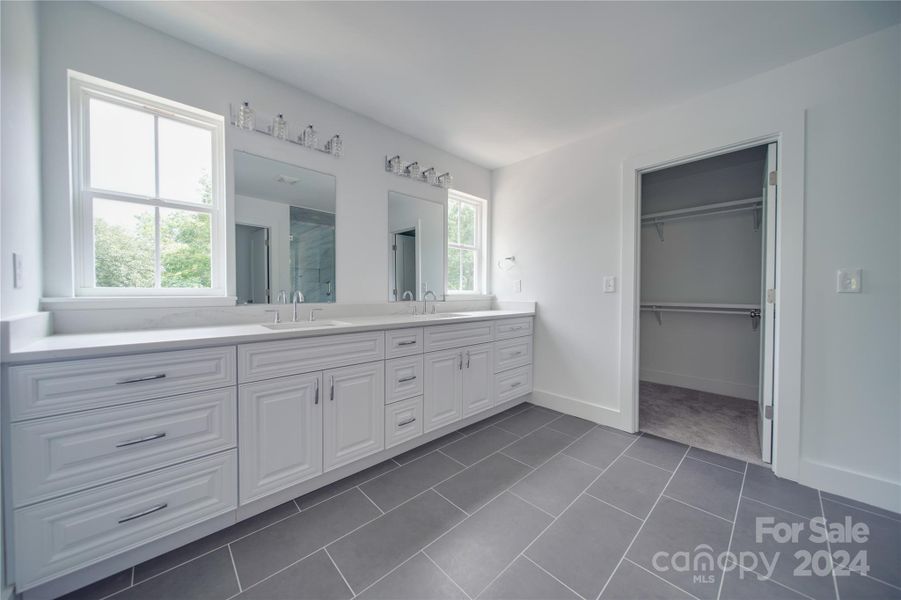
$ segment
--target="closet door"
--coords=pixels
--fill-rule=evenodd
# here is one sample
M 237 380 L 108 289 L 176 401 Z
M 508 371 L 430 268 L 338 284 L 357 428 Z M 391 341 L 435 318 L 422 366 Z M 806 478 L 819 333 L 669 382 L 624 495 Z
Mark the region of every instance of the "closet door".
M 758 427 L 762 460 L 769 464 L 772 460 L 773 399 L 775 302 L 776 296 L 775 282 L 776 248 L 776 210 L 778 198 L 777 173 L 777 143 L 771 143 L 767 150 L 767 167 L 765 171 L 763 189 L 764 233 L 763 256 L 763 297 L 761 301 L 762 312 L 760 378 L 758 417 Z

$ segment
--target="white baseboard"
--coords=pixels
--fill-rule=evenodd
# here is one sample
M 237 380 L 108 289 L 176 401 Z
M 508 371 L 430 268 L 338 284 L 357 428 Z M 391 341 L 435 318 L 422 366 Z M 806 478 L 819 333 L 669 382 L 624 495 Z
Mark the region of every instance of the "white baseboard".
M 901 513 L 901 482 L 887 480 L 816 461 L 801 457 L 799 483 L 897 513 Z
M 585 401 L 555 394 L 540 390 L 533 390 L 530 399 L 534 404 L 575 416 L 603 425 L 632 432 L 623 422 L 623 414 L 619 411 Z
M 680 387 L 755 401 L 758 399 L 758 386 L 734 382 L 704 378 L 662 371 L 647 369 L 640 369 L 640 380 L 649 382 Z

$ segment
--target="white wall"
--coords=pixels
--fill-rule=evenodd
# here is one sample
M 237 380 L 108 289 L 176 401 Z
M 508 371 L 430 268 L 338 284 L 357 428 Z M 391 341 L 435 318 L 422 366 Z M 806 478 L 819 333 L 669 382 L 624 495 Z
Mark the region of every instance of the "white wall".
M 0 177 L 0 255 L 3 276 L 0 282 L 0 319 L 37 311 L 41 291 L 41 212 L 39 83 L 38 10 L 34 2 L 2 2 L 2 36 L 1 90 L 0 135 L 2 139 L 2 171 Z M 23 257 L 24 285 L 19 290 L 13 287 L 12 252 L 20 253 Z
M 799 481 L 901 511 L 901 312 L 898 307 L 901 296 L 901 183 L 898 173 L 901 162 L 901 29 L 896 26 L 553 151 L 493 173 L 493 256 L 517 255 L 517 267 L 508 273 L 494 271 L 493 290 L 499 299 L 539 301 L 535 346 L 535 388 L 549 399 L 584 408 L 583 413 L 619 425 L 620 295 L 602 293 L 601 274 L 618 274 L 621 250 L 621 167 L 631 157 L 671 147 L 679 140 L 706 141 L 713 131 L 730 131 L 735 122 L 759 122 L 776 115 L 801 119 L 806 108 L 805 179 L 805 206 L 803 348 Z M 835 268 L 860 267 L 865 270 L 862 295 L 835 294 Z M 511 281 L 522 278 L 522 294 L 511 293 Z
M 490 193 L 490 172 L 389 128 L 230 61 L 177 40 L 86 2 L 44 3 L 41 7 L 41 23 L 44 195 L 45 268 L 44 273 L 44 296 L 68 296 L 72 295 L 70 198 L 68 189 L 67 110 L 66 69 L 72 69 L 227 116 L 229 104 L 249 100 L 261 113 L 283 112 L 290 123 L 314 123 L 323 137 L 338 131 L 344 140 L 345 157 L 338 159 L 230 127 L 226 132 L 229 150 L 241 149 L 337 176 L 336 274 L 339 303 L 384 302 L 388 263 L 385 236 L 387 229 L 386 202 L 388 189 L 441 201 L 447 194 L 442 190 L 384 173 L 384 156 L 394 154 L 453 173 L 456 188 L 484 198 Z M 229 151 L 227 166 L 234 160 Z

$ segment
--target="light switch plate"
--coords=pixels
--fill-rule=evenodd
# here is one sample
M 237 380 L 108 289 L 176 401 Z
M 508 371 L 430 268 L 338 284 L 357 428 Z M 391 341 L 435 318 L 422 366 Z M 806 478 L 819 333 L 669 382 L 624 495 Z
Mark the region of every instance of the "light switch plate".
M 517 293 L 521 293 L 522 291 L 522 281 L 520 280 L 515 280 L 513 283 L 513 291 Z
M 839 269 L 837 272 L 836 289 L 837 293 L 860 293 L 862 286 L 861 280 L 862 274 L 862 269 Z
M 16 289 L 20 289 L 24 286 L 24 282 L 23 259 L 21 254 L 17 253 L 13 253 L 13 287 Z
M 616 289 L 616 276 L 604 276 L 603 281 L 603 289 L 604 293 L 615 293 Z

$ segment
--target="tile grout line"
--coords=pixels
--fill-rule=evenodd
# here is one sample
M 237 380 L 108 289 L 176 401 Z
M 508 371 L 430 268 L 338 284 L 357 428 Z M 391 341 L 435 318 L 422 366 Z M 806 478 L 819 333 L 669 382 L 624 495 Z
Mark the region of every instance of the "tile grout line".
M 812 517 L 807 516 L 798 514 L 786 509 L 773 505 L 767 503 L 757 499 L 751 496 L 741 496 L 744 498 L 767 507 L 773 509 L 789 514 L 795 517 L 809 521 Z
M 416 557 L 422 551 L 419 550 L 387 572 L 365 587 L 357 594 L 353 597 L 355 598 L 364 593 L 368 590 L 393 573 L 401 568 Z
M 333 558 L 327 549 L 327 547 L 323 547 L 323 550 L 338 573 L 350 591 L 351 591 L 352 597 L 356 597 L 356 593 Z
M 668 473 L 674 473 L 676 470 L 670 471 L 670 470 L 660 466 L 626 454 L 625 458 L 639 462 L 645 465 L 650 466 Z
M 726 551 L 728 557 L 731 550 L 739 511 L 741 504 L 742 496 L 748 469 L 746 462 L 735 510 Z M 725 565 L 722 570 L 721 579 L 719 583 L 716 599 L 719 600 L 721 596 L 726 574 Z
M 590 493 L 586 490 L 583 494 L 593 499 L 611 507 L 629 516 L 639 520 L 643 522 L 647 517 L 643 518 L 629 512 L 617 506 Z
M 681 504 L 687 507 L 694 509 L 721 520 L 729 523 L 734 525 L 734 521 L 728 519 L 704 509 L 698 507 L 685 501 L 679 499 L 669 495 L 664 492 L 661 496 Z
M 565 449 L 559 453 L 561 455 L 576 461 L 580 463 L 590 467 L 598 471 L 604 471 L 607 467 L 602 468 L 582 460 L 571 455 L 566 453 Z
M 539 564 L 527 556 L 523 555 L 522 558 L 526 560 L 555 580 L 576 595 L 576 596 L 585 600 L 584 596 L 583 596 L 574 590 L 569 586 Z
M 455 462 L 464 468 L 464 470 L 468 466 L 444 452 L 440 448 L 435 450 L 436 453 L 438 453 Z
M 354 489 L 358 490 L 367 500 L 375 506 L 375 507 L 382 515 L 386 513 L 364 492 L 358 484 Z
M 696 600 L 700 599 L 696 596 L 686 591 L 663 578 L 658 574 L 652 571 L 632 560 L 627 557 L 624 557 L 624 562 L 627 562 L 651 575 L 656 578 L 663 582 L 668 586 L 673 588 L 681 592 L 690 596 Z
M 827 551 L 829 558 L 831 576 L 835 593 L 836 600 L 840 600 L 841 599 L 837 582 L 836 567 L 830 543 L 829 537 L 827 534 L 826 541 Z M 817 489 L 817 493 L 820 509 L 820 516 L 822 517 L 824 525 L 828 527 L 828 521 L 826 518 L 823 503 L 821 491 Z
M 775 584 L 809 600 L 819 600 L 807 594 L 760 573 L 752 569 L 744 567 L 740 564 L 731 558 L 728 558 L 728 562 L 741 571 L 745 571 L 754 575 L 759 580 Z
M 743 474 L 746 468 L 740 471 L 735 469 L 714 463 L 697 457 L 688 455 L 687 458 L 699 462 L 714 466 L 734 472 Z M 689 451 L 694 448 L 696 449 L 703 450 L 694 446 L 689 446 Z M 749 463 L 746 461 L 742 461 L 746 465 Z M 731 456 L 726 458 L 732 458 Z M 736 460 L 741 460 L 739 459 L 733 459 Z
M 521 496 L 515 492 L 511 489 L 505 490 L 515 497 L 538 510 L 542 512 L 552 518 L 555 518 L 555 515 L 543 509 L 526 499 Z
M 595 600 L 599 599 L 617 571 L 646 524 L 647 520 L 641 522 L 641 524 L 630 542 L 616 566 L 611 573 Z M 648 513 L 648 520 L 662 497 L 663 493 L 671 482 L 688 453 L 688 447 L 686 447 L 680 460 L 676 467 L 663 487 L 657 498 Z
M 414 557 L 419 554 L 421 554 L 435 566 L 441 573 L 445 575 L 450 582 L 462 592 L 467 599 L 472 600 L 472 598 L 444 569 L 427 554 L 422 551 L 420 551 L 413 555 Z
M 516 462 L 533 470 L 537 468 L 513 457 L 503 452 L 503 449 L 496 452 L 496 453 Z M 551 457 L 556 456 L 557 453 L 554 453 L 555 454 Z M 503 448 L 506 449 L 507 447 Z
M 231 562 L 238 586 L 239 590 L 239 593 L 243 593 L 243 588 L 237 570 L 236 565 L 230 543 L 227 546 Z
M 901 523 L 901 515 L 889 516 L 889 515 L 877 513 L 870 510 L 842 502 L 829 497 L 823 498 L 821 493 L 821 500 L 824 502 L 828 502 L 840 505 L 844 507 L 867 513 L 874 516 Z
M 616 458 L 591 481 L 585 486 L 582 490 L 561 512 L 558 516 L 553 518 L 532 540 L 529 544 L 526 545 L 520 553 L 511 560 L 507 567 L 521 556 L 528 558 L 525 554 L 540 537 L 553 526 L 559 518 L 569 510 L 588 489 L 606 472 L 607 468 L 614 463 L 628 451 L 638 440 L 642 436 L 637 436 L 624 448 Z M 500 576 L 506 570 L 506 566 L 502 571 L 495 576 L 491 581 L 480 590 L 480 594 L 490 587 Z M 581 436 L 571 444 L 567 448 L 595 429 L 595 427 Z M 558 454 L 563 452 L 565 448 L 558 452 Z
M 312 490 L 304 495 L 294 499 L 295 504 L 300 512 L 304 512 L 338 496 L 354 488 L 353 487 L 345 489 L 332 495 L 322 499 L 315 503 L 303 508 L 299 504 L 298 500 L 309 494 L 322 489 L 332 484 L 327 484 L 327 485 L 317 489 L 318 490 Z M 359 487 L 390 473 L 395 471 L 403 465 L 398 465 L 382 473 L 377 474 L 370 478 L 359 482 L 354 487 Z M 340 479 L 332 483 L 334 484 L 344 480 Z M 378 463 L 372 467 L 377 466 L 384 463 Z M 358 473 L 347 476 L 349 477 L 358 474 Z
M 470 513 L 462 508 L 438 491 L 435 486 L 428 489 L 435 493 L 454 507 L 461 511 L 466 517 L 470 516 Z

